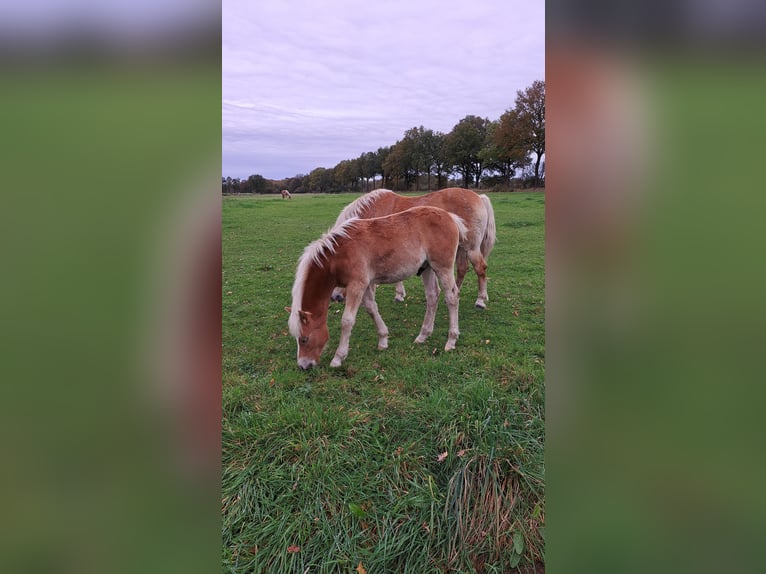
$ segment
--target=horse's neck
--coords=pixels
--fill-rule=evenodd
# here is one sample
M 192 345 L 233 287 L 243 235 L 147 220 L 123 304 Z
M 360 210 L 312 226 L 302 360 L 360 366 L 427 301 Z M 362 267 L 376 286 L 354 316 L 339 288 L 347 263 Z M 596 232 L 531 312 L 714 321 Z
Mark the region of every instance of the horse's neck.
M 329 304 L 331 294 L 335 286 L 335 279 L 326 267 L 322 268 L 313 263 L 308 270 L 304 287 L 302 310 L 309 311 L 316 315 L 322 315 L 326 314 Z

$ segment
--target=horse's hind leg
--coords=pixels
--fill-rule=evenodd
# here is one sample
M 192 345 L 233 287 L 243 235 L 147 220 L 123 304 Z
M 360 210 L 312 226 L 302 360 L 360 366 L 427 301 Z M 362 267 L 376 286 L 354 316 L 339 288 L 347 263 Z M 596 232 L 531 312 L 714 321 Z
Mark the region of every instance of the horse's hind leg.
M 459 290 L 456 284 L 451 268 L 447 270 L 442 269 L 436 270 L 443 292 L 449 315 L 449 326 L 448 339 L 444 349 L 447 351 L 454 349 L 459 335 L 458 313 L 459 309 Z
M 339 367 L 348 355 L 350 335 L 355 323 L 356 315 L 364 294 L 364 288 L 354 287 L 348 286 L 346 292 L 346 302 L 341 322 L 341 331 L 339 345 L 333 358 L 330 364 L 331 367 Z
M 376 288 L 375 284 L 371 284 L 364 293 L 362 300 L 362 304 L 375 323 L 378 336 L 378 349 L 380 350 L 388 348 L 388 329 L 381 316 L 379 313 L 375 298 L 375 292 Z
M 466 250 L 460 245 L 457 250 L 455 264 L 457 274 L 456 279 L 456 284 L 459 290 L 460 289 L 468 269 L 468 263 L 469 263 Z
M 405 302 L 406 292 L 403 282 L 396 282 L 395 291 L 395 301 L 400 302 Z
M 422 272 L 421 277 L 424 286 L 426 299 L 426 311 L 420 333 L 415 340 L 415 343 L 421 343 L 425 342 L 432 332 L 435 320 L 435 316 L 438 303 L 439 289 L 436 277 L 432 269 L 429 267 Z
M 468 252 L 468 257 L 478 277 L 478 296 L 474 306 L 481 309 L 485 309 L 488 301 L 487 286 L 487 278 L 486 274 L 487 266 L 486 262 L 480 251 L 478 249 Z

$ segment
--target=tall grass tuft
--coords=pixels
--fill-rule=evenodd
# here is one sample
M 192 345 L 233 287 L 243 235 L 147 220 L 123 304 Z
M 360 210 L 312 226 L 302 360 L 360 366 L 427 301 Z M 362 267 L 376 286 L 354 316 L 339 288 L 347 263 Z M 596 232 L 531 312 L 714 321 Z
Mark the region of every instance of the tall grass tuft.
M 505 571 L 517 567 L 525 553 L 529 561 L 542 562 L 542 539 L 536 527 L 541 520 L 530 519 L 530 523 L 524 524 L 514 510 L 517 504 L 523 504 L 519 483 L 519 469 L 508 459 L 501 460 L 487 455 L 479 455 L 469 459 L 450 479 L 445 503 L 445 518 L 449 527 L 449 561 L 452 566 L 470 561 L 478 572 L 484 571 L 485 565 L 489 562 Z M 507 552 L 512 547 L 514 552 Z

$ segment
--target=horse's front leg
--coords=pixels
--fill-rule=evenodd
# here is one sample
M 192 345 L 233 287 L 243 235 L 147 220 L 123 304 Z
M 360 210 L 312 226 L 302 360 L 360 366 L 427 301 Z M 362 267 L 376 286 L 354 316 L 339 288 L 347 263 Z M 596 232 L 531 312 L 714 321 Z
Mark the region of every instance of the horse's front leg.
M 436 311 L 438 303 L 439 289 L 435 275 L 432 269 L 429 267 L 422 272 L 421 277 L 425 289 L 426 305 L 426 311 L 420 333 L 415 340 L 415 343 L 424 343 L 433 331 Z
M 349 349 L 349 343 L 351 332 L 355 323 L 356 315 L 362 299 L 363 289 L 356 287 L 348 286 L 346 292 L 346 303 L 341 322 L 341 331 L 339 345 L 333 358 L 330 364 L 331 367 L 340 367 L 343 361 L 347 357 Z
M 375 323 L 378 336 L 378 350 L 388 349 L 388 329 L 381 316 L 379 313 L 375 298 L 376 284 L 371 284 L 367 289 L 364 294 L 362 301 L 363 306 L 372 318 Z

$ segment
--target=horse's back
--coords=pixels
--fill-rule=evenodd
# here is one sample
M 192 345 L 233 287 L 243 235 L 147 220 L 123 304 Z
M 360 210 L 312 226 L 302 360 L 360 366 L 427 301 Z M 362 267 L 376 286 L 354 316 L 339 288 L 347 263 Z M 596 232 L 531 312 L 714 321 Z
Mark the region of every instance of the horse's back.
M 487 228 L 489 215 L 485 204 L 479 195 L 473 191 L 465 188 L 451 187 L 418 196 L 406 196 L 400 195 L 390 190 L 379 189 L 361 197 L 344 209 L 335 224 L 347 219 L 351 214 L 363 219 L 377 218 L 403 212 L 414 207 L 432 207 L 439 208 L 456 215 L 462 219 L 467 229 L 464 239 L 469 249 L 478 249 L 483 239 Z M 444 219 L 436 217 L 447 225 L 451 224 Z
M 338 251 L 341 258 L 349 264 L 357 266 L 366 266 L 376 274 L 376 282 L 383 283 L 394 282 L 415 274 L 425 260 L 435 260 L 442 265 L 452 265 L 460 238 L 460 229 L 450 213 L 440 208 L 432 206 L 417 206 L 403 211 L 380 217 L 355 220 L 348 239 Z M 403 276 L 392 280 L 391 276 Z
M 433 205 L 418 205 L 386 215 L 361 221 L 368 221 L 371 228 L 377 230 L 387 227 L 392 227 L 399 230 L 402 235 L 416 234 L 420 237 L 423 227 L 435 227 L 447 230 L 451 228 L 458 230 L 457 225 L 450 214 L 449 210 Z
M 442 253 L 454 251 L 460 240 L 461 230 L 449 212 L 441 208 L 433 206 L 417 206 L 385 216 L 366 220 L 369 229 L 368 234 L 369 240 L 377 250 L 385 252 L 408 250 L 413 253 L 438 256 Z
M 441 190 L 429 193 L 420 197 L 420 205 L 429 205 L 436 206 L 461 216 L 468 213 L 473 213 L 479 211 L 484 211 L 484 206 L 480 196 L 471 190 L 462 188 L 446 188 Z
M 369 218 L 380 217 L 404 211 L 413 207 L 424 206 L 434 206 L 456 214 L 464 218 L 476 212 L 484 212 L 484 206 L 479 195 L 469 189 L 453 187 L 440 190 L 417 196 L 405 196 L 386 189 L 377 189 L 349 204 L 335 223 L 347 219 L 350 214 L 365 219 Z

